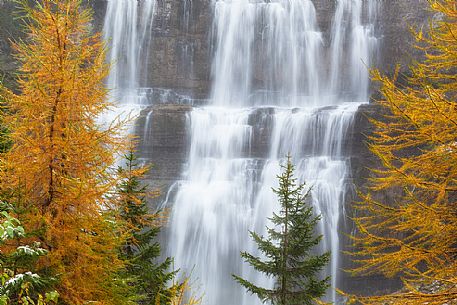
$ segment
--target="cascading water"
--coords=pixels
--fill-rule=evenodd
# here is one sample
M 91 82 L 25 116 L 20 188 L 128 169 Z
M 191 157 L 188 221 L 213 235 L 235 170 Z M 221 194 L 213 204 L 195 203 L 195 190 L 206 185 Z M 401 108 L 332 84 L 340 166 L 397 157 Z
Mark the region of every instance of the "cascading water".
M 213 73 L 214 83 L 212 93 L 213 103 L 218 105 L 231 106 L 245 106 L 269 104 L 283 106 L 299 106 L 301 95 L 307 95 L 307 104 L 318 103 L 317 98 L 319 91 L 319 87 L 321 60 L 320 55 L 323 49 L 322 35 L 317 29 L 315 8 L 310 0 L 300 1 L 286 1 L 263 3 L 236 0 L 238 1 L 218 1 L 214 2 L 215 12 L 213 29 L 214 33 L 215 55 L 213 65 Z M 250 97 L 255 89 L 253 82 L 257 75 L 262 74 L 263 82 L 263 88 L 278 93 L 270 96 L 270 100 L 265 101 L 266 96 L 261 96 L 259 100 L 254 100 Z M 262 71 L 254 71 L 254 67 L 262 67 Z
M 249 229 L 264 235 L 267 219 L 277 207 L 276 199 L 270 188 L 275 186 L 280 164 L 288 152 L 292 155 L 299 179 L 312 187 L 312 201 L 316 211 L 324 216 L 319 228 L 324 237 L 321 250 L 331 250 L 332 258 L 328 272 L 332 277 L 332 287 L 338 287 L 340 244 L 338 234 L 346 188 L 345 181 L 349 167 L 347 152 L 344 146 L 346 135 L 352 124 L 353 115 L 360 104 L 368 101 L 368 68 L 376 40 L 372 37 L 371 18 L 362 21 L 362 15 L 373 16 L 371 3 L 362 4 L 362 0 L 337 0 L 329 42 L 317 27 L 317 12 L 311 0 L 250 1 L 246 0 L 213 0 L 214 15 L 212 47 L 214 51 L 212 78 L 211 105 L 194 109 L 188 116 L 190 147 L 188 165 L 174 197 L 167 239 L 169 254 L 175 257 L 175 265 L 193 276 L 200 283 L 206 305 L 252 305 L 261 303 L 232 280 L 231 273 L 239 274 L 262 286 L 274 286 L 274 280 L 255 272 L 240 259 L 239 252 L 244 250 L 259 254 L 249 237 Z M 253 150 L 253 143 L 262 137 L 270 153 L 262 154 Z M 328 300 L 341 303 L 333 289 L 327 296 Z
M 363 5 L 363 1 L 343 0 L 338 0 L 332 26 L 331 57 L 331 69 L 329 82 L 330 86 L 329 91 L 337 95 L 345 91 L 350 92 L 357 100 L 362 101 L 368 99 L 369 85 L 369 68 L 377 46 L 377 40 L 372 36 L 374 31 L 374 21 L 376 17 L 377 4 L 376 0 L 365 2 L 365 11 Z M 362 23 L 362 17 L 365 13 L 368 18 L 368 23 Z M 346 48 L 346 52 L 342 52 L 344 44 L 349 44 Z M 349 79 L 348 84 L 341 80 L 345 78 Z M 340 67 L 347 64 L 350 68 Z
M 140 2 L 136 0 L 108 0 L 104 26 L 104 37 L 108 44 L 109 52 L 107 60 L 112 65 L 107 81 L 107 87 L 111 90 L 110 96 L 118 108 L 103 117 L 108 123 L 119 116 L 124 118 L 137 115 L 147 102 L 145 96 L 139 89 L 141 85 L 141 78 L 142 74 L 141 67 L 147 63 L 149 48 L 151 40 L 151 31 L 156 0 L 144 0 Z

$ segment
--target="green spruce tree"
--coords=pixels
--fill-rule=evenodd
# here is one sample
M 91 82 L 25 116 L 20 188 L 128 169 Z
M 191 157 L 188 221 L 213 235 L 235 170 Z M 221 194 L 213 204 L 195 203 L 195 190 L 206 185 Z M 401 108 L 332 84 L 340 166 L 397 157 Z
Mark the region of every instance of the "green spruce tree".
M 4 123 L 4 117 L 8 112 L 8 103 L 7 105 L 8 96 L 10 95 L 10 91 L 6 89 L 7 88 L 3 86 L 2 79 L 0 79 L 0 154 L 2 154 L 8 151 L 12 144 L 11 140 L 9 137 L 9 132 L 8 128 Z
M 127 266 L 123 273 L 124 278 L 128 279 L 132 294 L 138 296 L 137 300 L 140 304 L 161 305 L 170 304 L 172 298 L 179 289 L 179 285 L 174 283 L 174 279 L 177 271 L 169 271 L 172 265 L 172 259 L 168 257 L 163 261 L 159 263 L 159 258 L 161 254 L 161 249 L 159 244 L 156 240 L 157 236 L 160 231 L 163 220 L 163 216 L 159 213 L 153 214 L 149 213 L 147 205 L 147 186 L 142 185 L 140 180 L 148 169 L 138 165 L 136 156 L 131 150 L 125 157 L 126 164 L 125 168 L 119 168 L 118 174 L 124 178 L 118 188 L 118 192 L 121 203 L 121 214 L 122 221 L 126 223 L 128 231 L 128 236 L 126 242 L 121 250 L 121 258 L 127 262 Z
M 256 270 L 274 278 L 276 282 L 275 286 L 271 289 L 257 286 L 249 281 L 233 274 L 236 281 L 246 288 L 249 292 L 258 296 L 263 303 L 268 302 L 274 305 L 305 305 L 313 304 L 316 299 L 323 296 L 329 286 L 329 278 L 319 279 L 319 272 L 329 263 L 330 254 L 314 255 L 310 252 L 319 244 L 322 236 L 315 236 L 315 228 L 321 216 L 314 216 L 312 207 L 308 202 L 310 192 L 303 194 L 305 184 L 297 184 L 297 180 L 294 176 L 294 167 L 288 155 L 287 164 L 283 167 L 283 172 L 278 176 L 279 182 L 279 189 L 272 189 L 278 198 L 281 209 L 279 214 L 274 213 L 271 219 L 274 228 L 268 228 L 268 238 L 261 236 L 254 232 L 249 232 L 259 249 L 264 254 L 265 260 L 243 251 L 240 256 Z

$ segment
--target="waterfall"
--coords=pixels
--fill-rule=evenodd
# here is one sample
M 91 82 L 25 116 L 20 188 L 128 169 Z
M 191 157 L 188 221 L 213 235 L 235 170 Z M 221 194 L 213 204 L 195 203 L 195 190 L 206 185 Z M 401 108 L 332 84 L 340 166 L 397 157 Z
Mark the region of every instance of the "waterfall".
M 175 266 L 193 277 L 203 295 L 205 305 L 260 305 L 260 301 L 232 280 L 231 274 L 238 274 L 261 286 L 273 288 L 274 280 L 256 272 L 241 261 L 240 250 L 261 255 L 249 236 L 249 229 L 265 236 L 270 216 L 279 208 L 271 187 L 277 187 L 277 175 L 286 155 L 290 153 L 297 168 L 296 176 L 312 188 L 312 202 L 315 212 L 323 217 L 318 229 L 324 236 L 318 252 L 331 251 L 331 261 L 326 271 L 331 277 L 332 288 L 338 287 L 340 275 L 340 226 L 343 216 L 350 162 L 347 140 L 358 105 L 368 102 L 369 84 L 368 69 L 376 52 L 377 41 L 373 33 L 377 7 L 376 0 L 335 0 L 335 11 L 327 34 L 319 28 L 319 13 L 311 0 L 212 0 L 213 22 L 210 26 L 210 47 L 212 54 L 211 86 L 209 105 L 194 108 L 187 116 L 189 143 L 188 162 L 180 180 L 172 186 L 165 203 L 170 203 L 171 213 L 166 235 L 167 254 L 175 258 Z M 120 107 L 112 114 L 106 114 L 106 121 L 123 113 L 137 113 L 146 106 L 156 89 L 143 90 L 146 80 L 156 0 L 108 0 L 103 33 L 109 44 L 108 60 L 113 65 L 107 80 L 112 100 Z M 182 0 L 182 30 L 186 39 L 177 46 L 183 75 L 189 78 L 193 75 L 194 42 L 192 38 L 193 0 Z M 150 139 L 153 113 L 150 109 L 141 132 L 145 139 Z M 344 304 L 331 288 L 325 300 Z
M 303 104 L 301 97 L 306 96 L 307 103 L 318 103 L 317 99 L 320 86 L 320 63 L 322 59 L 319 55 L 323 49 L 322 35 L 317 28 L 316 13 L 311 0 L 297 1 L 264 2 L 236 1 L 215 1 L 214 6 L 215 13 L 213 26 L 215 53 L 213 67 L 213 83 L 212 97 L 215 104 L 227 106 L 245 106 L 253 104 L 265 105 L 265 97 L 256 102 L 249 98 L 256 89 L 252 82 L 258 74 L 263 74 L 264 89 L 278 93 L 270 102 L 275 105 L 290 106 L 298 106 Z M 254 63 L 256 67 L 263 67 L 263 71 L 253 71 Z
M 276 176 L 287 153 L 291 153 L 299 180 L 312 187 L 312 202 L 316 212 L 323 215 L 319 230 L 324 236 L 320 251 L 331 250 L 331 262 L 327 272 L 332 278 L 332 288 L 338 287 L 340 248 L 339 232 L 347 186 L 346 178 L 350 169 L 349 154 L 346 143 L 347 134 L 351 129 L 354 114 L 360 104 L 368 102 L 369 87 L 368 70 L 376 43 L 373 33 L 374 8 L 370 1 L 354 0 L 337 0 L 330 35 L 323 35 L 318 26 L 318 13 L 311 0 L 250 1 L 246 0 L 213 0 L 214 20 L 212 26 L 211 47 L 213 51 L 211 103 L 207 106 L 195 108 L 187 117 L 190 142 L 188 163 L 180 182 L 173 187 L 176 192 L 174 199 L 166 199 L 172 203 L 167 240 L 168 254 L 175 257 L 175 266 L 188 273 L 200 284 L 206 305 L 255 305 L 261 303 L 257 298 L 246 293 L 231 277 L 232 272 L 263 286 L 272 288 L 274 280 L 256 272 L 242 261 L 238 252 L 245 250 L 260 256 L 247 231 L 252 230 L 265 235 L 269 217 L 279 207 L 271 188 L 277 186 Z M 333 288 L 327 295 L 327 300 L 342 304 Z M 267 153 L 258 152 L 253 148 L 260 142 L 269 149 Z
M 103 30 L 105 40 L 108 44 L 108 56 L 107 60 L 111 65 L 111 69 L 106 81 L 107 86 L 110 90 L 110 97 L 117 106 L 117 108 L 109 113 L 105 114 L 103 119 L 109 122 L 120 116 L 123 118 L 130 116 L 136 116 L 146 103 L 146 96 L 139 89 L 142 84 L 141 79 L 143 75 L 141 68 L 147 65 L 151 39 L 151 32 L 156 0 L 144 0 L 140 2 L 136 0 L 108 0 Z
M 377 45 L 377 39 L 373 36 L 374 28 L 374 21 L 376 17 L 376 0 L 367 1 L 366 5 L 365 12 L 368 17 L 368 23 L 362 23 L 363 10 L 362 1 L 344 0 L 336 0 L 336 9 L 332 25 L 331 58 L 330 77 L 329 82 L 330 86 L 328 90 L 334 94 L 340 93 L 343 91 L 348 91 L 356 96 L 355 98 L 362 101 L 368 99 L 369 85 L 369 68 L 371 65 L 371 58 L 375 53 Z M 340 79 L 348 77 L 347 72 L 349 72 L 350 83 L 346 84 Z M 347 51 L 343 53 L 344 45 L 349 41 L 349 47 L 346 47 Z M 343 64 L 350 65 L 351 69 L 344 69 Z

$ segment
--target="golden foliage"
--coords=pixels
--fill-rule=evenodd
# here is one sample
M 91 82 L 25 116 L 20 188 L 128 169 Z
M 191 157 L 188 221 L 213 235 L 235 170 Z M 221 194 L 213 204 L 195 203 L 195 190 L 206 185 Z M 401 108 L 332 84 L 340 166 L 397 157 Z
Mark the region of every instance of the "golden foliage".
M 381 161 L 384 168 L 375 170 L 369 194 L 362 196 L 363 202 L 356 204 L 361 216 L 355 219 L 361 234 L 353 239 L 360 250 L 356 260 L 361 265 L 352 272 L 359 274 L 381 273 L 389 277 L 398 276 L 404 281 L 404 290 L 394 294 L 356 299 L 363 304 L 457 304 L 457 102 L 457 15 L 456 2 L 452 0 L 436 0 L 429 3 L 437 17 L 430 24 L 430 29 L 427 34 L 417 33 L 418 47 L 425 53 L 425 61 L 414 64 L 406 85 L 398 84 L 398 72 L 392 79 L 374 71 L 374 79 L 382 84 L 381 91 L 386 100 L 377 101 L 388 113 L 380 120 L 371 120 L 377 129 L 370 139 L 370 149 Z M 395 197 L 391 203 L 375 200 L 377 192 L 393 193 Z
M 19 84 L 21 93 L 17 95 L 10 93 L 6 94 L 12 114 L 4 119 L 11 131 L 12 149 L 2 156 L 1 188 L 3 193 L 9 193 L 25 212 L 22 219 L 28 230 L 41 232 L 39 237 L 50 253 L 41 266 L 56 273 L 60 281 L 58 289 L 62 300 L 68 304 L 85 304 L 90 301 L 99 304 L 117 304 L 121 302 L 113 297 L 109 282 L 110 277 L 122 264 L 118 257 L 120 239 L 116 234 L 116 223 L 108 221 L 102 212 L 106 206 L 106 195 L 117 183 L 109 169 L 114 163 L 114 154 L 124 146 L 118 132 L 121 122 L 101 131 L 96 119 L 110 106 L 103 81 L 110 69 L 105 62 L 105 46 L 99 34 L 91 33 L 91 13 L 81 5 L 81 0 L 34 0 L 33 7 L 23 4 L 28 20 L 26 41 L 15 44 L 17 59 L 21 62 Z
M 195 296 L 192 292 L 192 288 L 188 278 L 185 278 L 182 284 L 173 286 L 172 298 L 170 302 L 170 305 L 200 305 L 203 298 Z

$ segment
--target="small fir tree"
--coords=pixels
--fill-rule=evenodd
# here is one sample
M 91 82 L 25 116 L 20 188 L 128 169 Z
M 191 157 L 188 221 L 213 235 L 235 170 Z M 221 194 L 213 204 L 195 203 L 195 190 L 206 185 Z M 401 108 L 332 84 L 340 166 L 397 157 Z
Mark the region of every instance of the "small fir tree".
M 279 189 L 272 189 L 278 197 L 281 208 L 279 214 L 274 213 L 270 219 L 274 225 L 274 228 L 268 228 L 268 239 L 253 232 L 249 232 L 266 259 L 262 259 L 246 252 L 242 252 L 241 256 L 256 270 L 275 278 L 276 282 L 275 287 L 271 289 L 260 287 L 238 276 L 233 275 L 234 279 L 250 292 L 257 295 L 262 301 L 280 305 L 290 305 L 295 304 L 304 305 L 313 304 L 316 299 L 324 295 L 329 285 L 329 277 L 319 280 L 319 272 L 328 264 L 330 256 L 328 252 L 321 255 L 315 255 L 311 254 L 312 249 L 319 244 L 322 236 L 315 236 L 315 228 L 321 216 L 314 216 L 312 206 L 308 203 L 309 191 L 303 196 L 305 184 L 297 184 L 297 179 L 293 176 L 294 168 L 289 155 L 287 163 L 283 168 L 283 173 L 278 176 L 279 182 Z
M 175 292 L 179 291 L 179 285 L 174 283 L 170 286 L 167 285 L 174 280 L 177 271 L 168 272 L 172 265 L 172 260 L 169 256 L 162 262 L 158 262 L 161 252 L 160 246 L 156 239 L 164 216 L 160 213 L 152 214 L 148 212 L 147 201 L 147 186 L 142 186 L 140 180 L 148 169 L 144 167 L 139 167 L 135 154 L 131 151 L 125 156 L 126 164 L 125 168 L 119 168 L 118 173 L 123 179 L 118 188 L 118 192 L 121 202 L 121 215 L 122 221 L 126 223 L 129 231 L 129 236 L 126 241 L 121 250 L 121 258 L 127 262 L 127 267 L 123 272 L 125 277 L 130 281 L 130 285 L 135 288 L 130 291 L 138 297 L 138 301 L 142 304 L 161 305 L 166 304 L 170 304 Z

